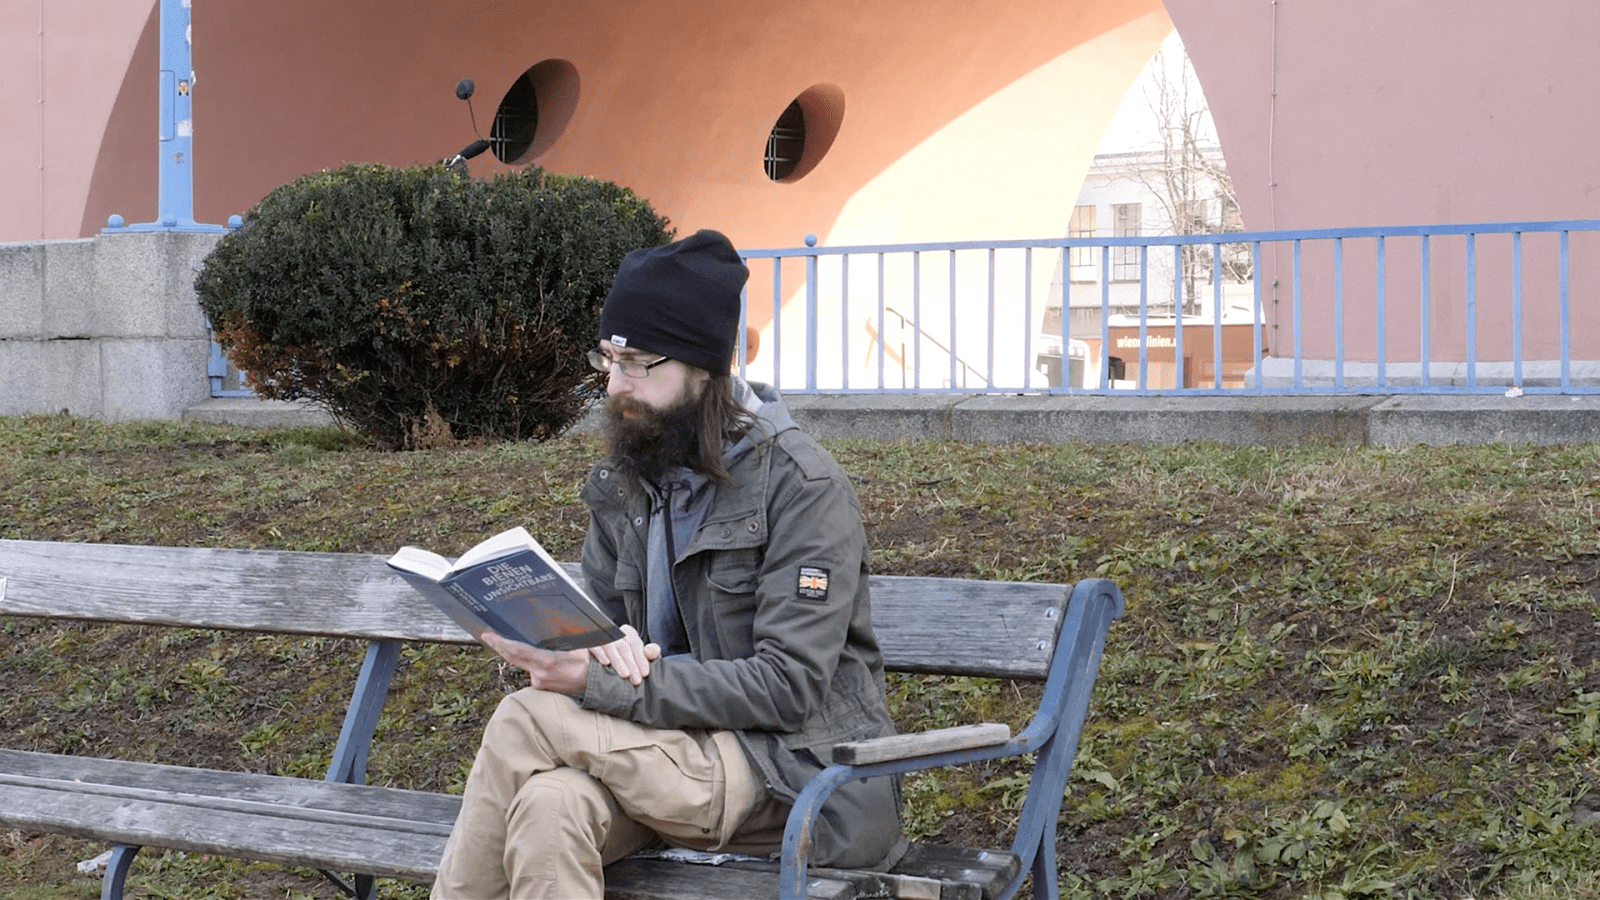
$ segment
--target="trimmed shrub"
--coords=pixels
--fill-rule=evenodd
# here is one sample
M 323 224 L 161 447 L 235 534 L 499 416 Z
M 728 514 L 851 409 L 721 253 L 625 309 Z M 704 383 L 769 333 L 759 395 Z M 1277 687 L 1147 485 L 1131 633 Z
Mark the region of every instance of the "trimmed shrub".
M 548 174 L 536 167 L 475 181 L 436 165 L 402 168 L 357 164 L 304 176 L 269 193 L 208 256 L 195 283 L 219 343 L 260 397 L 310 400 L 327 408 L 337 419 L 388 448 L 416 448 L 469 440 L 546 440 L 569 428 L 604 382 L 582 358 L 596 340 L 599 309 L 626 252 L 670 240 L 669 224 L 642 199 L 609 181 Z

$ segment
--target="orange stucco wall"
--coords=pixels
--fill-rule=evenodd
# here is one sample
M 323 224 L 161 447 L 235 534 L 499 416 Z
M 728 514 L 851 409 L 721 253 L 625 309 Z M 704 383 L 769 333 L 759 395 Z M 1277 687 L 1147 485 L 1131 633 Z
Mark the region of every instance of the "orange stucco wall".
M 860 188 L 984 99 L 1085 43 L 1139 22 L 1119 50 L 1120 62 L 1058 99 L 1062 109 L 1082 109 L 1066 131 L 1050 116 L 1063 167 L 1041 177 L 1074 187 L 1117 103 L 1169 27 L 1158 0 L 1032 0 L 994 7 L 957 0 L 863 4 L 826 0 L 805 4 L 646 4 L 611 2 L 396 4 L 379 17 L 368 4 L 286 0 L 270 3 L 195 3 L 195 219 L 215 223 L 244 210 L 274 186 L 305 172 L 357 160 L 407 164 L 446 156 L 473 138 L 467 107 L 452 95 L 457 78 L 472 77 L 478 84 L 472 107 L 485 134 L 499 99 L 524 69 L 544 59 L 566 59 L 578 72 L 579 100 L 561 139 L 534 162 L 552 170 L 615 179 L 647 197 L 682 229 L 717 226 L 745 245 L 796 244 L 807 231 L 825 235 L 841 209 Z M 99 114 L 105 135 L 75 233 L 93 232 L 115 211 L 132 223 L 154 213 L 153 149 L 142 150 L 155 102 L 142 87 L 155 67 L 157 34 L 149 28 L 129 54 L 115 112 Z M 794 184 L 774 184 L 760 169 L 767 132 L 789 101 L 818 82 L 836 85 L 846 98 L 844 124 L 830 152 L 808 176 Z M 992 175 L 984 153 L 958 160 L 948 191 L 958 198 Z M 475 175 L 504 168 L 486 155 L 473 162 Z M 1018 135 L 1037 130 L 1022 118 Z
M 1440 3 L 1388 0 L 1276 0 L 1167 0 L 1166 4 L 1204 87 L 1247 228 L 1267 230 L 1353 226 L 1456 224 L 1600 218 L 1600 114 L 1592 100 L 1600 93 L 1600 69 L 1591 61 L 1600 37 L 1600 7 L 1589 0 L 1556 0 L 1532 5 L 1480 0 Z M 1431 359 L 1462 359 L 1466 340 L 1464 249 L 1442 241 L 1433 248 Z M 1480 241 L 1476 337 L 1479 353 L 1510 359 L 1510 238 Z M 1525 354 L 1530 359 L 1556 356 L 1558 266 L 1553 237 L 1530 243 L 1524 264 Z M 1394 241 L 1387 249 L 1388 317 L 1385 330 L 1391 354 L 1419 347 L 1420 254 L 1416 242 Z M 1600 292 L 1600 238 L 1573 235 L 1574 356 L 1600 356 L 1600 325 L 1586 299 Z M 1346 352 L 1354 359 L 1372 359 L 1376 336 L 1372 250 L 1354 250 L 1346 280 Z M 1328 265 L 1312 261 L 1305 273 L 1307 356 L 1332 356 L 1331 284 Z M 1282 337 L 1288 336 L 1287 260 L 1279 256 L 1262 267 Z
M 647 197 L 683 231 L 718 226 L 744 246 L 793 246 L 808 232 L 829 243 L 1061 235 L 1080 179 L 1114 108 L 1172 23 L 1180 30 L 1210 103 L 1248 229 L 1600 218 L 1600 117 L 1591 101 L 1600 86 L 1590 49 L 1600 41 L 1600 13 L 1592 0 L 1551 0 L 1532 9 L 1497 1 L 1350 0 L 1336 4 L 1294 0 L 1019 0 L 997 5 L 948 0 L 862 2 L 645 4 L 619 0 L 408 2 L 381 5 L 304 0 L 258 3 L 195 0 L 195 219 L 219 223 L 298 174 L 355 160 L 404 165 L 444 157 L 474 137 L 466 108 L 451 91 L 458 77 L 475 78 L 477 126 L 486 133 L 498 100 L 522 71 L 545 59 L 567 60 L 578 74 L 578 99 L 564 133 L 535 162 L 552 170 L 615 179 Z M 156 0 L 0 0 L 0 240 L 72 237 L 97 231 L 110 213 L 149 222 L 155 211 Z M 837 87 L 846 107 L 835 145 L 808 176 L 790 185 L 768 182 L 759 166 L 767 131 L 790 100 L 817 83 Z M 1462 340 L 1460 260 L 1441 249 L 1435 262 L 1437 349 Z M 1371 289 L 1348 285 L 1350 350 L 1356 359 L 1372 344 Z M 1477 298 L 1487 322 L 1500 322 L 1511 291 L 1503 276 L 1486 275 Z M 1600 289 L 1599 247 L 1574 257 L 1574 296 Z M 1324 317 L 1330 302 L 1326 273 L 1308 272 L 1308 307 Z M 1390 347 L 1416 344 L 1416 316 L 1390 315 Z M 1416 265 L 1390 256 L 1394 297 L 1413 289 Z M 1529 299 L 1551 292 L 1545 257 L 1530 261 Z M 1508 328 L 1479 328 L 1480 350 L 1498 353 Z M 1307 353 L 1327 355 L 1328 328 L 1314 327 Z M 1273 326 L 1286 327 L 1282 294 L 1271 295 Z M 481 176 L 503 167 L 483 156 L 472 167 Z M 1554 330 L 1539 320 L 1526 329 L 1536 342 Z M 1600 326 L 1573 331 L 1600 344 Z M 1262 275 L 1287 281 L 1272 258 Z
M 143 35 L 154 45 L 156 31 L 144 29 L 154 7 L 140 2 L 107 3 L 103 0 L 0 0 L 0 157 L 0 242 L 79 236 L 89 184 L 101 154 L 101 141 L 122 89 L 129 62 Z M 149 168 L 153 186 L 155 159 L 155 68 L 153 55 L 139 82 L 150 97 L 150 111 L 142 130 L 149 136 L 139 161 Z M 149 204 L 152 216 L 155 206 L 153 190 Z

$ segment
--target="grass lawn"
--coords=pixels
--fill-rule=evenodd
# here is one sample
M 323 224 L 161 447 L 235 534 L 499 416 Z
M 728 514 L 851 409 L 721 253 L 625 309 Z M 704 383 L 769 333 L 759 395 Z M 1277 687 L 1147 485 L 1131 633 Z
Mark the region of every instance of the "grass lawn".
M 1113 628 L 1058 834 L 1060 883 L 1066 897 L 1187 898 L 1598 898 L 1600 783 L 1600 445 L 1268 449 L 1215 446 L 1011 445 L 837 441 L 828 444 L 857 484 L 877 572 L 1043 581 L 1110 576 L 1124 589 L 1128 615 Z M 509 524 L 527 524 L 558 558 L 575 559 L 586 522 L 576 491 L 599 446 L 593 437 L 400 453 L 376 452 L 327 429 L 258 430 L 168 423 L 109 425 L 68 417 L 0 418 L 0 537 L 385 553 L 406 542 L 455 553 Z M 362 649 L 347 642 L 0 619 L 0 746 L 321 776 Z M 518 678 L 478 648 L 409 649 L 368 765 L 374 782 L 458 791 L 486 715 Z M 1017 767 L 995 764 L 908 780 L 908 829 L 918 835 L 1004 844 L 1022 794 Z M 168 898 L 337 897 L 316 873 L 154 852 L 134 866 L 131 895 Z M 968 678 L 895 677 L 892 702 L 904 730 L 979 720 L 1022 722 L 1027 686 Z M 0 831 L 0 897 L 45 900 L 97 897 L 97 880 L 74 867 L 105 848 L 52 836 Z M 384 883 L 385 897 L 421 898 L 418 886 Z

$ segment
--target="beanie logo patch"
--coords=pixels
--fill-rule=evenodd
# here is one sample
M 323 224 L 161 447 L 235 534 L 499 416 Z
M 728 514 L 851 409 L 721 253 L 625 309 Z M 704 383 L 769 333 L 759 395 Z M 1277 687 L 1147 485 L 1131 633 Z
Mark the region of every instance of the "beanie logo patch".
M 610 338 L 610 342 L 615 346 L 625 348 L 628 342 L 626 337 L 621 335 L 613 334 Z

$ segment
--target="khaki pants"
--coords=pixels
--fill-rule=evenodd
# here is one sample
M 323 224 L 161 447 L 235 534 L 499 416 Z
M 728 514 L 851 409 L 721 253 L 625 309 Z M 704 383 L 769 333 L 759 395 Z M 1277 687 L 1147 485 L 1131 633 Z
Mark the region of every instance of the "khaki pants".
M 465 788 L 462 808 L 449 839 L 432 893 L 433 900 L 509 900 L 602 898 L 604 888 L 602 867 L 660 839 L 673 846 L 764 855 L 779 848 L 788 805 L 770 799 L 732 732 L 650 728 L 584 709 L 567 696 L 529 688 L 505 697 L 489 722 Z

